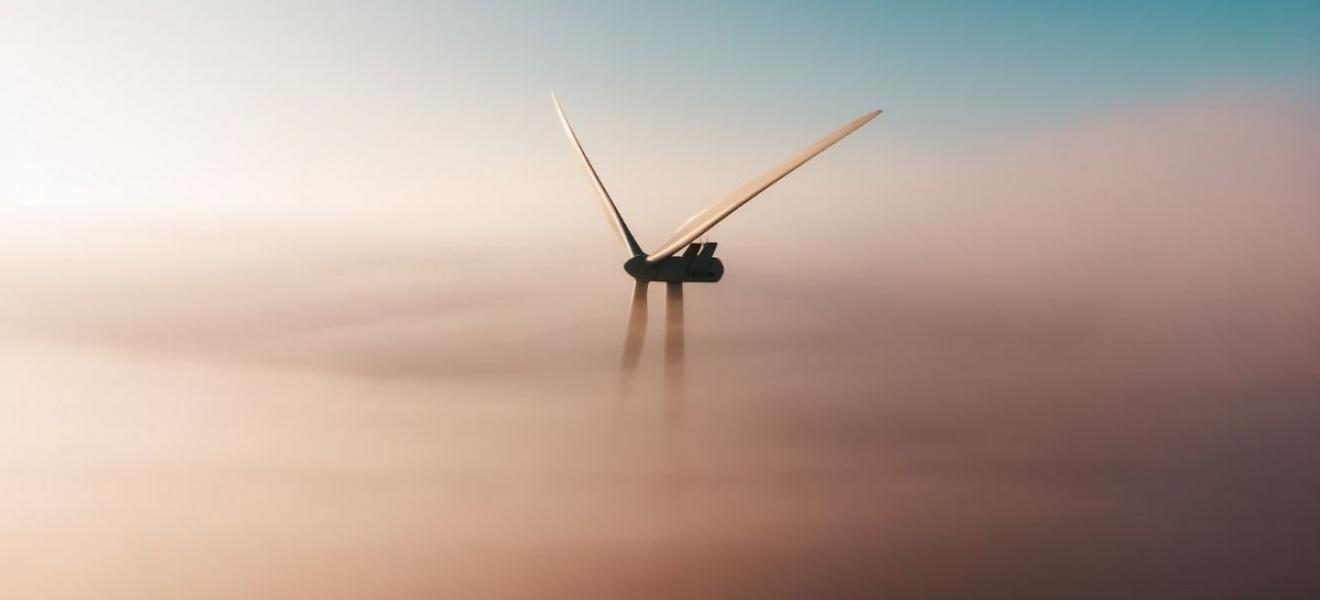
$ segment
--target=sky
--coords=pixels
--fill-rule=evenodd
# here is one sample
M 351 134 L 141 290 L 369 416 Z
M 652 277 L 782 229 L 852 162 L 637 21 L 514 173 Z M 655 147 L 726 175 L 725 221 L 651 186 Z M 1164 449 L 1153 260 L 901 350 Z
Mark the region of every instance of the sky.
M 0 581 L 18 598 L 801 598 L 1316 597 L 1320 493 L 1320 313 L 1320 7 L 1313 3 L 910 3 L 30 3 L 0 3 L 0 419 Z M 719 285 L 686 285 L 687 366 L 681 394 L 664 386 L 662 293 L 652 289 L 647 346 L 635 382 L 623 387 L 618 368 L 630 283 L 618 269 L 624 258 L 552 110 L 552 88 L 642 246 L 654 247 L 688 216 L 855 117 L 881 107 L 881 116 L 754 200 L 711 232 L 727 270 Z
M 623 202 L 677 207 L 644 216 L 664 221 L 661 231 L 835 126 L 876 107 L 887 110 L 865 152 L 838 161 L 917 155 L 983 151 L 995 141 L 1030 136 L 1125 108 L 1151 106 L 1203 92 L 1262 89 L 1312 104 L 1320 93 L 1320 17 L 1313 3 L 1272 3 L 1246 10 L 1232 3 L 1059 7 L 1056 3 L 883 5 L 879 3 L 666 3 L 662 6 L 610 3 L 237 3 L 18 3 L 5 9 L 2 114 L 6 212 L 20 216 L 58 212 L 65 219 L 214 217 L 263 218 L 266 212 L 293 212 L 306 219 L 360 214 L 364 198 L 388 195 L 404 216 L 435 219 L 496 206 L 540 193 L 544 178 L 559 182 L 567 166 L 546 96 L 557 89 L 593 156 Z M 507 169 L 527 174 L 522 181 L 490 181 Z M 555 205 L 538 219 L 559 217 Z

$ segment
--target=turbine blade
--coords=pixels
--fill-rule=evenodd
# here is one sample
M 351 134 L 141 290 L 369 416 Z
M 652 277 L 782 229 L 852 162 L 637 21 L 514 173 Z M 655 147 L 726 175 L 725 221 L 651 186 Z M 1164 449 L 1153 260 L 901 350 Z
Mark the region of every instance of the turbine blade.
M 648 284 L 643 281 L 635 281 L 632 295 L 622 360 L 622 367 L 627 376 L 637 368 L 644 340 L 647 318 L 647 296 Z
M 797 155 L 747 184 L 730 195 L 694 215 L 686 221 L 665 244 L 647 257 L 647 262 L 654 264 L 665 259 L 695 240 L 741 206 L 808 161 L 872 120 L 882 112 L 877 109 L 858 118 L 820 140 Z
M 685 365 L 685 341 L 683 301 L 683 283 L 666 283 L 665 384 L 670 422 L 681 423 L 683 413 Z
M 556 95 L 552 92 L 551 96 L 560 120 L 568 137 L 577 153 L 596 190 L 605 214 L 613 229 L 620 240 L 628 249 L 632 256 L 645 254 L 631 233 L 582 146 L 570 124 Z

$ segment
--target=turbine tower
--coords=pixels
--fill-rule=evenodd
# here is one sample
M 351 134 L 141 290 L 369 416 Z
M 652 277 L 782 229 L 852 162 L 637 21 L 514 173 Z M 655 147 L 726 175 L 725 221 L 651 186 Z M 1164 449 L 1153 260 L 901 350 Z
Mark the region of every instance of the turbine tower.
M 643 250 L 630 230 L 583 148 L 554 92 L 551 96 L 560 120 L 597 193 L 607 220 L 629 254 L 623 270 L 634 279 L 630 310 L 621 366 L 627 382 L 637 367 L 644 340 L 647 317 L 647 292 L 650 282 L 664 282 L 666 286 L 666 325 L 665 348 L 667 388 L 674 390 L 681 384 L 684 352 L 683 304 L 683 283 L 712 283 L 721 280 L 724 271 L 723 262 L 715 257 L 716 243 L 694 243 L 697 239 L 743 205 L 808 161 L 872 120 L 882 112 L 877 110 L 865 114 L 826 136 L 796 155 L 686 220 L 662 246 L 649 254 Z

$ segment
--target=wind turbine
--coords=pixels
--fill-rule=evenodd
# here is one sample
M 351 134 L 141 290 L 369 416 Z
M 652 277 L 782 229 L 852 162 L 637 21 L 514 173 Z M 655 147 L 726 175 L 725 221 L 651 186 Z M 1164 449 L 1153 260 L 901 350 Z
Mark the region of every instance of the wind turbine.
M 623 270 L 634 279 L 630 310 L 622 361 L 625 378 L 630 378 L 637 367 L 644 339 L 647 316 L 647 292 L 650 282 L 664 282 L 666 286 L 666 327 L 665 350 L 667 382 L 672 384 L 681 378 L 684 350 L 683 311 L 683 283 L 716 283 L 723 277 L 723 262 L 714 255 L 718 243 L 694 243 L 697 239 L 740 207 L 793 171 L 879 115 L 881 110 L 869 112 L 841 127 L 786 161 L 686 220 L 665 243 L 652 253 L 645 252 L 629 229 L 578 139 L 557 97 L 552 91 L 551 97 L 565 131 L 593 184 L 607 219 L 629 254 Z

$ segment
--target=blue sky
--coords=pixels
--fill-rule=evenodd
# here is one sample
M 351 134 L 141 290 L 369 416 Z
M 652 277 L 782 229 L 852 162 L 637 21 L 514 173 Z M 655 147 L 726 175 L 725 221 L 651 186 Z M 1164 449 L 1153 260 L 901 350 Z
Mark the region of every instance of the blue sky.
M 109 6 L 100 3 L 79 9 L 38 7 L 40 27 L 98 36 L 149 26 L 170 42 L 161 46 L 142 45 L 145 53 L 174 54 L 193 62 L 198 80 L 218 74 L 207 66 L 238 61 L 219 72 L 237 87 L 268 72 L 274 86 L 324 82 L 327 92 L 387 86 L 404 93 L 520 106 L 524 96 L 557 87 L 571 107 L 585 102 L 594 114 L 609 106 L 634 114 L 686 116 L 698 123 L 721 123 L 742 113 L 758 119 L 788 111 L 809 110 L 851 115 L 877 106 L 902 115 L 913 133 L 940 135 L 1055 122 L 1096 111 L 1153 101 L 1217 87 L 1260 87 L 1320 96 L 1320 2 L 1142 2 L 1068 3 L 1050 2 L 772 2 L 539 2 L 233 3 Z M 9 20 L 15 27 L 34 28 L 20 7 Z M 201 61 L 190 51 L 206 45 L 210 45 Z M 130 34 L 108 43 L 137 44 Z
M 866 147 L 832 160 L 846 170 L 851 159 L 892 165 L 895 156 L 978 150 L 1018 136 L 1054 131 L 1114 114 L 1219 93 L 1267 95 L 1313 105 L 1320 97 L 1320 3 L 1048 3 L 672 2 L 133 3 L 18 4 L 0 11 L 0 164 L 11 176 L 0 182 L 9 210 L 88 214 L 87 207 L 226 210 L 248 201 L 263 210 L 339 199 L 354 212 L 362 198 L 387 195 L 400 203 L 470 212 L 469 197 L 499 208 L 510 197 L 569 192 L 566 174 L 576 177 L 546 93 L 556 89 L 610 185 L 647 202 L 693 194 L 673 211 L 683 214 L 864 111 L 883 107 L 879 133 Z
M 471 11 L 455 9 L 410 9 L 399 5 L 388 18 L 395 45 L 422 74 L 436 53 L 459 53 L 473 78 L 508 89 L 559 87 L 568 97 L 606 96 L 637 111 L 664 111 L 667 105 L 712 119 L 727 118 L 731 106 L 768 112 L 826 106 L 850 114 L 878 104 L 938 133 L 1047 122 L 1132 103 L 1154 101 L 1211 87 L 1273 86 L 1313 94 L 1320 86 L 1320 3 L 1287 2 L 1252 5 L 1224 2 L 1150 4 L 1142 2 L 1071 3 L 1013 2 L 883 4 L 871 2 L 664 3 L 660 4 L 572 3 L 503 5 Z

